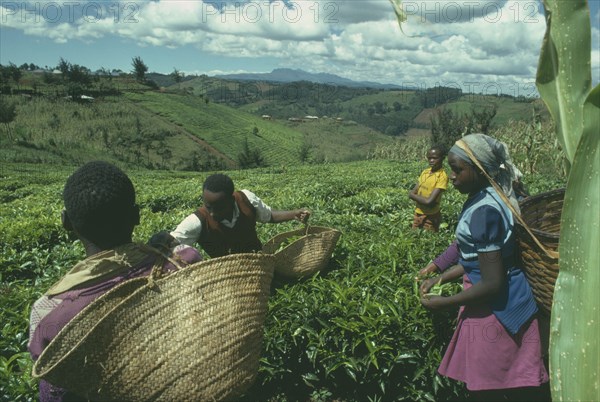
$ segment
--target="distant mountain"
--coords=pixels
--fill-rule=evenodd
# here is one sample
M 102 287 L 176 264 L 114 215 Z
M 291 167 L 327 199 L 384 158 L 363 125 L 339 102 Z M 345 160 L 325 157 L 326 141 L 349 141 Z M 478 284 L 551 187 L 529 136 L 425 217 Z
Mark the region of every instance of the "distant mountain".
M 316 83 L 333 85 L 351 87 L 367 87 L 381 89 L 403 89 L 396 85 L 365 81 L 355 81 L 332 74 L 324 73 L 310 73 L 300 69 L 279 68 L 281 69 L 275 69 L 269 73 L 246 73 L 238 74 L 216 75 L 216 78 L 251 81 L 267 81 L 287 83 L 301 81 L 306 81 Z

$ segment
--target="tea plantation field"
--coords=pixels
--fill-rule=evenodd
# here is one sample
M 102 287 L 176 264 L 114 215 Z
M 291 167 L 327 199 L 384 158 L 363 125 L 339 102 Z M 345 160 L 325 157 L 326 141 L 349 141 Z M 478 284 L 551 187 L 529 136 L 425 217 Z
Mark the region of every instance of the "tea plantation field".
M 298 281 L 277 280 L 272 293 L 265 330 L 264 350 L 258 379 L 244 399 L 255 401 L 307 401 L 452 400 L 465 398 L 465 391 L 460 384 L 436 375 L 437 367 L 452 333 L 456 312 L 434 315 L 422 308 L 415 293 L 415 274 L 450 243 L 464 197 L 451 187 L 444 196 L 442 207 L 447 228 L 436 234 L 410 230 L 414 205 L 406 196 L 425 164 L 384 161 L 365 161 L 352 163 L 270 168 L 229 172 L 238 189 L 249 188 L 275 209 L 307 207 L 313 212 L 311 224 L 337 228 L 343 232 L 328 268 L 314 277 Z M 70 237 L 60 226 L 61 193 L 65 180 L 75 167 L 52 167 L 37 165 L 6 165 L 0 168 L 0 293 L 2 333 L 0 339 L 0 401 L 36 400 L 37 384 L 30 378 L 31 364 L 27 350 L 29 308 L 33 301 L 85 254 L 81 244 Z M 136 187 L 143 218 L 134 233 L 135 241 L 145 242 L 155 231 L 172 228 L 198 205 L 201 185 L 207 173 L 128 171 Z M 549 177 L 527 176 L 524 181 L 533 194 L 565 185 Z M 295 228 L 297 223 L 259 225 L 259 235 L 264 242 L 277 233 Z

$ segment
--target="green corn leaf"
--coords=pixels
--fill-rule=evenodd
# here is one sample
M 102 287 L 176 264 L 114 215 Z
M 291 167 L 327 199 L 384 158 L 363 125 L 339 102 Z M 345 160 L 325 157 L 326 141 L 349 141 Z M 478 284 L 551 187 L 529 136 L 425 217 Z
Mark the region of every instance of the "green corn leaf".
M 550 351 L 550 365 L 552 394 L 553 400 L 567 400 L 596 401 L 600 400 L 599 372 L 600 360 L 599 340 L 598 335 L 600 331 L 600 294 L 598 288 L 600 281 L 600 254 L 597 247 L 600 242 L 600 169 L 599 133 L 600 123 L 600 86 L 597 86 L 589 96 L 584 108 L 585 127 L 574 158 L 565 196 L 562 217 L 559 252 L 560 256 L 560 271 L 556 282 L 552 312 Z
M 400 29 L 403 33 L 402 27 L 402 24 L 407 21 L 407 16 L 402 6 L 402 0 L 390 0 L 391 5 L 392 4 L 394 12 L 397 18 L 398 24 L 400 28 Z
M 536 85 L 541 96 L 552 116 L 556 125 L 557 136 L 570 163 L 572 163 L 583 128 L 583 104 L 591 88 L 591 70 L 590 66 L 591 52 L 591 28 L 589 11 L 586 0 L 544 0 L 544 6 L 546 13 L 547 30 L 543 42 L 540 55 L 536 80 Z
M 591 90 L 591 69 L 590 65 L 591 43 L 589 11 L 586 0 L 543 0 L 547 18 L 547 28 L 541 52 L 536 83 L 541 96 L 551 113 L 556 125 L 557 136 L 571 165 L 561 220 L 559 275 L 556 282 L 552 312 L 550 351 L 550 374 L 553 400 L 600 400 L 598 332 L 599 328 L 599 273 L 600 213 L 598 207 L 600 200 L 600 156 L 599 146 L 600 118 L 600 87 Z

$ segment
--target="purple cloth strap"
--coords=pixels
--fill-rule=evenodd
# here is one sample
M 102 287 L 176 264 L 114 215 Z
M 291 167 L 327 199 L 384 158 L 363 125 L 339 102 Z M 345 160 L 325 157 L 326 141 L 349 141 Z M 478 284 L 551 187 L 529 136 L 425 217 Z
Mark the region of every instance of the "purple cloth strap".
M 438 268 L 442 272 L 454 265 L 456 265 L 458 262 L 460 254 L 457 241 L 455 239 L 450 245 L 443 253 L 433 260 L 433 262 Z

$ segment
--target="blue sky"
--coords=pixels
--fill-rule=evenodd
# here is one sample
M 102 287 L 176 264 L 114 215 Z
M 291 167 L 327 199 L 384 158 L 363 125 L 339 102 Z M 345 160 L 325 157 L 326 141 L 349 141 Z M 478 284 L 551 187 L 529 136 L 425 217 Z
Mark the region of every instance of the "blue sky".
M 170 73 L 175 68 L 187 74 L 214 74 L 249 72 L 268 72 L 275 68 L 299 68 L 307 71 L 333 73 L 349 79 L 425 87 L 437 85 L 461 86 L 466 91 L 530 96 L 535 94 L 534 79 L 545 23 L 538 0 L 436 0 L 402 1 L 408 20 L 400 31 L 389 0 L 276 0 L 203 1 L 199 0 L 109 1 L 70 0 L 66 1 L 0 1 L 0 63 L 32 63 L 42 66 L 56 67 L 60 58 L 94 69 L 103 68 L 131 71 L 131 59 L 139 55 L 153 72 Z M 600 0 L 589 0 L 592 28 L 592 74 L 595 85 L 600 79 Z

